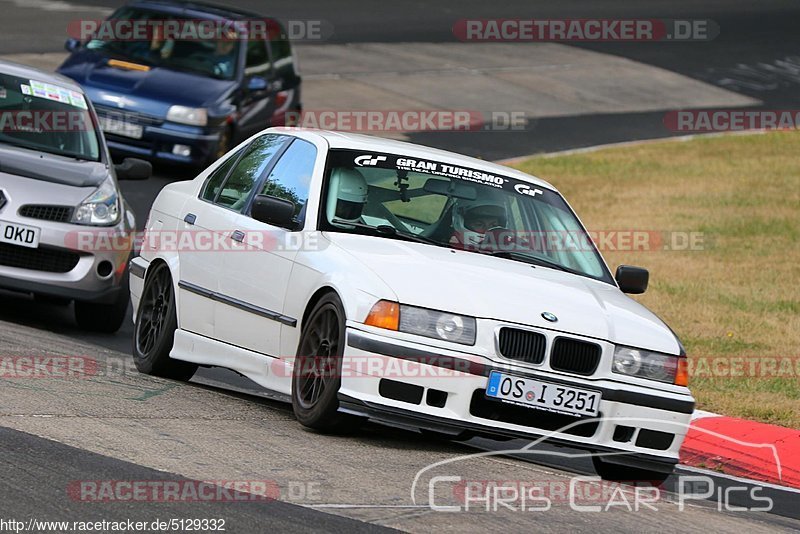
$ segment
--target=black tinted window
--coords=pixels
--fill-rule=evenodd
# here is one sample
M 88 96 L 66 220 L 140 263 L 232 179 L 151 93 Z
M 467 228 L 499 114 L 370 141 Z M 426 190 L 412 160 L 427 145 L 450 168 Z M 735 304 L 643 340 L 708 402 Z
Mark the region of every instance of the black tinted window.
M 302 223 L 305 213 L 305 207 L 308 197 L 313 170 L 317 154 L 316 147 L 309 142 L 296 138 L 271 171 L 262 191 L 261 194 L 269 195 L 291 201 L 295 204 L 295 214 L 296 222 Z
M 220 187 L 231 169 L 241 154 L 247 148 L 244 147 L 226 159 L 208 178 L 204 187 L 201 197 L 206 200 L 213 201 L 220 189 Z
M 253 40 L 248 42 L 247 47 L 245 75 L 262 75 L 268 71 L 270 67 L 269 59 L 265 41 L 259 40 Z
M 245 205 L 250 194 L 256 183 L 266 170 L 272 159 L 286 141 L 286 137 L 270 134 L 255 139 L 247 148 L 244 154 L 230 174 L 216 199 L 216 203 L 237 211 L 241 211 Z

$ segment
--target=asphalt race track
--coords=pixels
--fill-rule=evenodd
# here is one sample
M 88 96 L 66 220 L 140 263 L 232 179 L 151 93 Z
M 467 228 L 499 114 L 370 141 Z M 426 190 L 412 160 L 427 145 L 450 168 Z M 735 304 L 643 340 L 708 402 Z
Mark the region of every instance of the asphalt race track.
M 759 490 L 776 504 L 771 513 L 725 509 L 715 495 L 679 508 L 679 476 L 707 476 L 720 491 L 737 487 L 746 496 L 758 485 L 712 473 L 678 470 L 654 509 L 633 514 L 622 505 L 597 513 L 577 513 L 565 502 L 557 502 L 546 512 L 477 509 L 463 514 L 432 511 L 429 497 L 435 493 L 436 502 L 453 504 L 453 488 L 443 486 L 428 494 L 432 473 L 470 480 L 528 480 L 563 485 L 575 474 L 593 475 L 591 464 L 578 457 L 497 455 L 455 462 L 449 470 L 429 472 L 412 494 L 415 475 L 429 465 L 484 450 L 516 450 L 521 443 L 473 440 L 464 444 L 437 441 L 406 430 L 369 425 L 350 436 L 322 436 L 301 429 L 288 405 L 230 371 L 204 368 L 188 385 L 140 375 L 130 368 L 129 354 L 132 326 L 128 321 L 116 335 L 87 334 L 76 327 L 70 307 L 38 303 L 6 292 L 0 296 L 0 349 L 3 357 L 27 355 L 85 357 L 97 362 L 102 371 L 79 379 L 0 380 L 0 519 L 51 521 L 146 520 L 176 518 L 224 518 L 229 532 L 302 531 L 351 532 L 389 528 L 421 532 L 435 529 L 453 531 L 641 531 L 686 530 L 766 532 L 800 530 L 799 492 L 770 487 Z M 264 1 L 227 2 L 282 19 L 322 19 L 336 28 L 329 42 L 307 45 L 302 51 L 312 64 L 316 47 L 383 42 L 399 49 L 407 43 L 454 43 L 453 22 L 465 18 L 710 18 L 720 26 L 720 35 L 710 42 L 604 43 L 566 45 L 575 53 L 600 53 L 678 75 L 751 102 L 755 109 L 796 109 L 800 100 L 799 5 L 792 2 L 692 1 L 502 2 L 373 2 L 362 0 L 272 3 L 275 11 L 267 12 Z M 608 143 L 678 135 L 664 126 L 664 113 L 673 108 L 655 106 L 632 112 L 593 112 L 535 117 L 520 131 L 422 132 L 406 136 L 411 141 L 495 160 Z M 0 0 L 0 55 L 61 53 L 67 22 L 82 17 L 101 17 L 123 2 L 100 0 Z M 77 482 L 94 480 L 141 481 L 270 481 L 280 499 L 254 502 L 85 502 L 70 492 Z M 190 171 L 160 166 L 150 181 L 122 185 L 141 225 L 157 192 L 168 182 L 193 177 Z M 750 508 L 753 502 L 742 496 L 731 503 Z M 481 96 L 491 110 L 495 96 L 489 92 Z

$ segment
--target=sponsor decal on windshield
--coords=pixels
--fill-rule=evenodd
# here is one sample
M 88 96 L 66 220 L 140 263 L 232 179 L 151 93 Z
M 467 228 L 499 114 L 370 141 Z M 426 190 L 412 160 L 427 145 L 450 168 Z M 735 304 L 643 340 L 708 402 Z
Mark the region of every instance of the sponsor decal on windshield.
M 367 153 L 345 150 L 332 152 L 334 166 L 374 167 L 401 171 L 421 173 L 444 177 L 488 186 L 513 192 L 520 195 L 534 197 L 550 194 L 550 190 L 544 190 L 524 181 L 511 178 L 476 169 L 448 163 L 382 153 Z
M 78 92 L 53 84 L 38 81 L 34 80 L 30 80 L 30 85 L 21 84 L 21 93 L 58 102 L 83 109 L 89 109 L 82 94 Z

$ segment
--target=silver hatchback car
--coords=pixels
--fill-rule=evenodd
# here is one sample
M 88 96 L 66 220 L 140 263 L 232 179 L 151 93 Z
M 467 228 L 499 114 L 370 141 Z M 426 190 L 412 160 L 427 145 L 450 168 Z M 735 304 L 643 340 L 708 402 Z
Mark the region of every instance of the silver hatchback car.
M 126 246 L 98 247 L 96 237 L 102 235 L 107 241 L 119 236 L 118 244 L 135 232 L 135 219 L 118 186 L 117 179 L 146 179 L 153 170 L 148 162 L 128 158 L 120 165 L 113 164 L 92 106 L 80 87 L 67 78 L 14 63 L 0 61 L 0 288 L 28 293 L 48 300 L 75 301 L 75 316 L 80 327 L 97 331 L 112 332 L 119 328 L 126 314 L 129 298 L 126 267 L 132 249 Z

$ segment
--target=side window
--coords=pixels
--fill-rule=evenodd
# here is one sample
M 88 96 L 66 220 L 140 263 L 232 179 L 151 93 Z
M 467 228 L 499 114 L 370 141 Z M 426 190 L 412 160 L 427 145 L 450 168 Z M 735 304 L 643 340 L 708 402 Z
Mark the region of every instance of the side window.
M 274 156 L 286 141 L 286 136 L 269 134 L 260 137 L 253 141 L 247 148 L 245 153 L 232 171 L 216 198 L 216 204 L 241 212 L 246 203 L 248 198 L 256 183 L 263 174 Z
M 201 195 L 201 198 L 213 202 L 221 188 L 223 182 L 243 151 L 247 149 L 244 147 L 233 154 L 208 177 Z
M 291 50 L 290 45 L 288 40 L 280 36 L 276 36 L 270 41 L 270 45 L 272 52 L 274 60 L 276 63 L 282 60 L 291 56 Z
M 270 70 L 270 64 L 265 41 L 261 40 L 250 40 L 247 44 L 245 75 L 258 75 L 263 76 Z
M 305 214 L 305 206 L 309 196 L 310 185 L 317 153 L 316 147 L 312 144 L 301 139 L 295 139 L 273 168 L 260 194 L 268 195 L 291 201 L 295 204 L 295 219 L 298 224 L 302 224 Z

